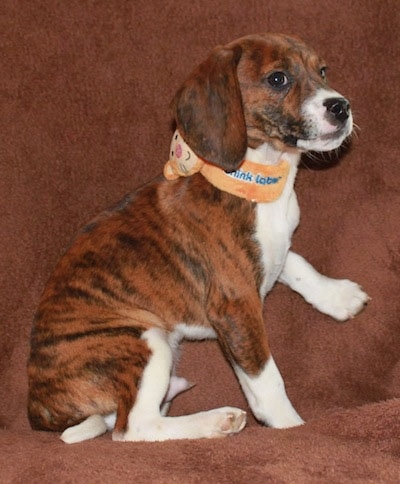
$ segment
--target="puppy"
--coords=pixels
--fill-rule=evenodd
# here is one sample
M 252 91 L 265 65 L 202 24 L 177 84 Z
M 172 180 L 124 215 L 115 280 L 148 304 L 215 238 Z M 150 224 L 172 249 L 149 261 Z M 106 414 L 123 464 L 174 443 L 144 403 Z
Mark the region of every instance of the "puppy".
M 226 407 L 179 417 L 166 417 L 169 400 L 189 386 L 185 379 L 176 377 L 174 356 L 182 339 L 216 338 L 234 370 L 255 417 L 265 425 L 282 429 L 304 423 L 286 396 L 283 380 L 271 354 L 262 315 L 264 298 L 277 280 L 289 286 L 322 312 L 342 322 L 358 313 L 367 302 L 368 297 L 358 285 L 348 280 L 333 280 L 320 274 L 300 256 L 290 251 L 291 237 L 299 221 L 299 209 L 293 187 L 301 153 L 311 150 L 326 151 L 338 148 L 352 130 L 352 116 L 348 100 L 327 85 L 325 63 L 300 40 L 281 35 L 263 34 L 244 37 L 213 51 L 206 61 L 197 67 L 177 93 L 172 104 L 177 126 L 165 175 L 127 196 L 118 206 L 101 214 L 80 232 L 56 268 L 45 289 L 34 320 L 28 369 L 29 383 L 28 414 L 33 429 L 63 431 L 62 440 L 69 443 L 85 440 L 113 429 L 113 440 L 148 441 L 226 436 L 241 431 L 247 418 L 241 409 Z

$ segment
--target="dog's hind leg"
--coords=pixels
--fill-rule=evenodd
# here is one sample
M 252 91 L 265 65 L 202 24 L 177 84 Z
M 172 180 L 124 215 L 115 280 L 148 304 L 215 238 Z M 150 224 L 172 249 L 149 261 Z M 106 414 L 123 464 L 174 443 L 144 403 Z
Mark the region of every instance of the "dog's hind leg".
M 173 439 L 210 438 L 226 436 L 238 432 L 244 427 L 246 420 L 246 414 L 241 409 L 226 407 L 179 417 L 166 417 L 161 414 L 160 408 L 164 399 L 168 392 L 172 365 L 172 350 L 167 340 L 166 333 L 158 328 L 152 328 L 142 335 L 152 353 L 143 374 L 136 400 L 129 414 L 127 429 L 123 432 L 113 432 L 113 440 L 132 441 L 161 441 Z

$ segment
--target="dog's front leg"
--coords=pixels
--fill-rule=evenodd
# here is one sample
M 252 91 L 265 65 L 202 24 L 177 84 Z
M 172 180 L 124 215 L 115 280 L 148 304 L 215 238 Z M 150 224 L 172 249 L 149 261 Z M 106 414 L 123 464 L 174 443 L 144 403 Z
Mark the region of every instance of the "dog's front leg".
M 219 311 L 218 319 L 214 321 L 214 328 L 218 336 L 218 340 L 225 354 L 231 362 L 246 397 L 254 415 L 261 422 L 271 427 L 278 428 L 286 428 L 296 426 L 304 423 L 293 407 L 286 393 L 283 379 L 270 353 L 264 322 L 262 316 L 262 305 L 258 298 L 254 297 L 252 302 L 251 297 L 228 302 Z
M 234 365 L 234 369 L 251 408 L 253 413 L 258 420 L 266 425 L 275 428 L 288 428 L 300 425 L 304 423 L 303 419 L 300 417 L 292 405 L 286 393 L 284 382 L 272 356 L 270 355 L 258 374 L 250 374 L 245 371 L 238 365 Z
M 304 297 L 304 299 L 321 312 L 331 316 L 336 320 L 343 321 L 353 317 L 363 309 L 367 303 L 369 299 L 368 295 L 364 292 L 358 284 L 346 279 L 333 279 L 325 276 L 319 273 L 302 257 L 290 251 L 288 254 L 284 267 L 280 276 L 279 281 L 287 285 Z

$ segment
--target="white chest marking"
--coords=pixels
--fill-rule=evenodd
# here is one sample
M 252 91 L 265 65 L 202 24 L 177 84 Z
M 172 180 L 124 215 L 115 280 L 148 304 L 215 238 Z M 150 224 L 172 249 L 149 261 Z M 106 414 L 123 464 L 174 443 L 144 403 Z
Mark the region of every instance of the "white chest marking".
M 262 261 L 264 269 L 264 279 L 260 290 L 260 294 L 263 299 L 278 278 L 283 268 L 291 243 L 291 237 L 299 222 L 300 213 L 296 195 L 293 189 L 294 182 L 297 171 L 298 155 L 291 156 L 285 155 L 291 165 L 290 171 L 285 188 L 281 196 L 277 201 L 268 203 L 259 203 L 257 206 L 255 238 L 260 245 L 262 253 Z

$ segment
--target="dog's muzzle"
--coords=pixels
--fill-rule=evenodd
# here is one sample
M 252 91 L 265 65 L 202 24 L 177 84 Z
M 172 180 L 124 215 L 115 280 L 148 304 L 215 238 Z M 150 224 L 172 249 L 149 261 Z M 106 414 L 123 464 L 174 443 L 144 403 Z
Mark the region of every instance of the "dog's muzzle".
M 334 90 L 321 89 L 305 102 L 302 110 L 302 114 L 304 123 L 304 137 L 297 139 L 296 147 L 308 151 L 329 151 L 338 148 L 342 143 L 346 137 L 350 135 L 353 127 L 352 115 L 349 101 Z M 294 145 L 294 140 L 290 140 Z

